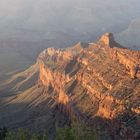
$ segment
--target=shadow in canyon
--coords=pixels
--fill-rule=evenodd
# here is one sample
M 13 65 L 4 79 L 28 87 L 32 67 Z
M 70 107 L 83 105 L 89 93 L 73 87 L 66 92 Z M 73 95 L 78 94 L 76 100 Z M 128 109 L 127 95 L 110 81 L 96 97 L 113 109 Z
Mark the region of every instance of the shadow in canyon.
M 32 132 L 33 132 L 39 133 L 44 132 L 45 129 L 48 133 L 51 139 L 55 139 L 56 129 L 56 124 L 58 127 L 62 127 L 66 125 L 71 126 L 71 121 L 72 123 L 73 116 L 75 116 L 77 120 L 81 123 L 85 124 L 91 128 L 95 129 L 97 133 L 98 136 L 99 134 L 99 139 L 122 140 L 139 140 L 140 138 L 140 116 L 130 111 L 129 112 L 127 111 L 113 119 L 106 119 L 101 117 L 95 116 L 93 117 L 87 116 L 88 112 L 83 112 L 78 109 L 70 104 L 65 105 L 60 103 L 58 104 L 55 100 L 50 97 L 45 100 L 41 102 L 36 105 L 32 105 L 32 103 L 17 103 L 13 104 L 3 105 L 3 107 L 0 107 L 0 128 L 5 127 L 9 129 L 9 130 L 16 131 L 18 130 L 18 128 L 28 129 Z

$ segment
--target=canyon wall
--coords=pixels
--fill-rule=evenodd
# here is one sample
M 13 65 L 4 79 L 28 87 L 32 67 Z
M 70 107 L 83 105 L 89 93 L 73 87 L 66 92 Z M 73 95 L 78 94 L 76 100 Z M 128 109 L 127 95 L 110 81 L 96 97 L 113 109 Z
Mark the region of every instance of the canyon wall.
M 113 34 L 109 33 L 107 33 L 103 35 L 99 41 L 99 45 L 101 45 L 104 49 L 105 47 L 105 49 L 113 60 L 119 61 L 120 64 L 124 65 L 127 70 L 128 70 L 130 75 L 131 75 L 132 78 L 140 78 L 140 55 L 139 51 L 135 51 L 127 49 L 123 47 L 114 40 Z
M 139 102 L 140 82 L 140 52 L 127 49 L 123 47 L 115 41 L 113 35 L 109 33 L 105 33 L 98 42 L 94 43 L 89 43 L 86 47 L 79 43 L 72 48 L 64 49 L 58 49 L 50 48 L 41 53 L 38 59 L 40 67 L 40 81 L 42 85 L 49 89 L 50 87 L 55 93 L 56 96 L 52 95 L 58 103 L 60 111 L 66 115 L 70 117 L 71 113 L 75 114 L 80 120 L 90 120 L 97 116 L 103 118 L 103 119 L 114 120 L 120 119 L 119 116 L 123 116 L 122 114 L 128 113 L 128 114 L 133 116 L 137 126 L 140 112 Z M 86 114 L 86 108 L 89 109 L 90 115 L 88 116 L 82 114 Z M 80 102 L 87 102 L 85 106 Z M 86 96 L 87 100 L 83 100 Z M 128 119 L 125 123 L 127 123 Z

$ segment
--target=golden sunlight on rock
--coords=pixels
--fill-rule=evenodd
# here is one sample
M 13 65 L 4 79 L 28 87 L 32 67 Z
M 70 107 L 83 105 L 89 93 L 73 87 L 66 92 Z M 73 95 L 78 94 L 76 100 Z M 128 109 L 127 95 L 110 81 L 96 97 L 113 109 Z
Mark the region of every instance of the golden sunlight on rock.
M 58 102 L 62 104 L 67 105 L 69 101 L 68 97 L 64 91 L 60 89 L 59 95 Z
M 81 122 L 93 128 L 96 126 L 105 126 L 105 130 L 109 137 L 113 133 L 118 133 L 118 131 L 133 132 L 131 136 L 134 138 L 138 137 L 139 131 L 135 128 L 139 128 L 140 102 L 140 51 L 136 51 L 125 48 L 115 41 L 113 34 L 107 33 L 102 36 L 100 40 L 94 43 L 79 43 L 71 47 L 63 49 L 53 48 L 49 48 L 43 51 L 39 56 L 35 65 L 24 72 L 12 77 L 12 79 L 5 83 L 3 87 L 0 86 L 0 91 L 5 95 L 5 90 L 18 91 L 17 94 L 3 100 L 8 102 L 8 104 L 13 103 L 18 103 L 22 100 L 23 103 L 29 104 L 29 108 L 40 110 L 40 114 L 35 112 L 30 116 L 31 120 L 35 117 L 44 114 L 45 111 L 47 115 L 50 113 L 50 117 L 53 117 L 53 121 L 61 116 L 61 125 L 69 124 L 74 117 L 79 122 Z M 1 108 L 5 113 L 11 110 L 6 106 L 2 106 Z M 34 86 L 28 91 L 30 80 L 34 81 Z M 0 123 L 5 117 L 4 112 L 0 118 Z M 21 105 L 22 108 L 28 110 L 27 106 Z M 8 118 L 8 123 L 10 124 L 12 118 Z M 38 80 L 34 79 L 34 75 L 38 76 Z M 22 93 L 23 89 L 28 90 Z M 51 114 L 48 110 L 52 110 Z M 124 133 L 124 137 L 128 134 Z

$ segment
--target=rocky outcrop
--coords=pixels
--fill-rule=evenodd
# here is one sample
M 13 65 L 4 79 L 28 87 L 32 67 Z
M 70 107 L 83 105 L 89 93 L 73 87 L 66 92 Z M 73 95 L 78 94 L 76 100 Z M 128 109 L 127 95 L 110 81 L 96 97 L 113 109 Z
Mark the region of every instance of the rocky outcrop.
M 36 64 L 25 71 L 12 77 L 9 81 L 0 86 L 0 124 L 4 127 L 6 123 L 11 128 L 15 128 L 21 126 L 37 129 L 36 125 L 44 130 L 47 126 L 48 132 L 55 130 L 55 121 L 59 122 L 61 127 L 71 122 L 74 116 L 79 122 L 83 122 L 90 127 L 97 128 L 99 133 L 99 128 L 101 125 L 100 131 L 104 134 L 99 134 L 102 140 L 106 133 L 108 137 L 105 139 L 120 140 L 128 140 L 127 137 L 131 139 L 139 139 L 140 131 L 140 122 L 139 124 L 140 116 L 140 51 L 134 51 L 123 47 L 115 41 L 112 33 L 105 33 L 97 42 L 88 44 L 84 43 L 79 43 L 71 47 L 62 49 L 50 48 L 43 51 L 39 56 Z M 29 88 L 30 86 L 34 87 Z
M 128 70 L 130 75 L 131 75 L 132 78 L 140 78 L 139 76 L 140 70 L 140 55 L 139 51 L 137 51 L 129 50 L 123 47 L 114 40 L 114 37 L 112 33 L 105 33 L 101 38 L 99 41 L 99 45 L 102 45 L 103 49 L 104 47 L 107 53 L 108 51 L 108 53 L 113 60 L 119 61 L 120 64 L 124 65 L 127 70 Z
M 76 79 L 79 82 L 90 92 L 95 91 L 99 99 L 102 95 L 103 97 L 101 98 L 106 98 L 104 97 L 110 98 L 114 101 L 115 100 L 111 95 L 110 97 L 103 94 L 102 94 L 102 90 L 109 90 L 113 90 L 114 86 L 117 82 L 119 78 L 125 74 L 125 76 L 129 78 L 130 77 L 126 75 L 129 74 L 131 78 L 139 78 L 139 70 L 140 70 L 139 66 L 140 62 L 139 57 L 140 57 L 140 53 L 139 51 L 135 51 L 129 50 L 120 46 L 119 44 L 115 42 L 113 35 L 114 34 L 108 33 L 107 33 L 102 36 L 100 40 L 95 44 L 90 43 L 88 47 L 85 48 L 81 47 L 80 43 L 71 48 L 65 49 L 58 49 L 50 48 L 42 52 L 39 57 L 40 65 L 40 81 L 41 79 L 43 85 L 47 87 L 51 86 L 56 92 L 60 93 L 61 90 L 65 90 L 67 84 Z M 70 67 L 69 73 L 66 74 L 66 72 L 67 66 L 72 62 L 70 61 L 75 61 L 80 67 L 74 68 L 76 69 L 76 73 L 70 77 L 70 73 L 73 71 L 74 67 Z M 98 89 L 94 89 L 91 85 L 93 79 L 93 83 L 101 86 L 104 88 L 100 91 L 98 93 Z M 100 71 L 98 71 L 98 67 L 103 67 L 101 66 L 106 64 L 107 68 L 105 67 L 104 66 L 100 73 Z M 115 76 L 110 78 L 112 79 L 107 79 L 107 75 L 108 75 Z M 116 102 L 121 104 L 123 102 L 116 100 Z M 118 69 L 114 66 L 117 65 L 120 67 Z M 101 62 L 102 65 L 100 65 Z
M 140 75 L 140 52 L 127 49 L 123 47 L 118 43 L 114 40 L 113 34 L 109 33 L 105 33 L 97 43 L 90 43 L 83 47 L 81 43 L 77 44 L 73 47 L 65 49 L 58 49 L 50 48 L 41 53 L 38 59 L 40 67 L 40 80 L 43 86 L 47 88 L 51 88 L 55 93 L 55 98 L 59 105 L 60 111 L 67 115 L 65 116 L 70 116 L 72 111 L 79 118 L 87 118 L 85 120 L 90 120 L 97 116 L 106 119 L 113 120 L 117 118 L 122 114 L 127 111 L 131 114 L 139 115 L 140 108 L 139 107 L 139 93 L 140 81 L 139 83 Z M 90 113 L 88 118 L 87 114 L 82 116 L 88 110 Z M 86 102 L 86 106 L 85 106 L 80 102 Z M 86 96 L 87 100 L 85 98 Z
M 114 39 L 114 37 L 112 33 L 106 33 L 100 38 L 99 43 L 105 47 L 106 46 L 113 47 L 116 43 Z

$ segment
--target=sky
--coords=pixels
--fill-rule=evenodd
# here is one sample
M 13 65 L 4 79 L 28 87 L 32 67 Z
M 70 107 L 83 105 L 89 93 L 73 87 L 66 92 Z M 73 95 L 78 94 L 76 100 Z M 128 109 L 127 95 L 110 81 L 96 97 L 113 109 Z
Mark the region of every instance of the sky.
M 133 24 L 132 22 L 140 18 L 140 0 L 0 0 L 0 39 L 14 39 L 33 40 L 54 39 L 58 37 L 62 34 L 73 36 L 77 36 L 82 39 L 85 40 L 91 39 L 105 32 L 112 32 L 119 36 L 118 38 L 127 31 L 128 33 L 128 28 Z

